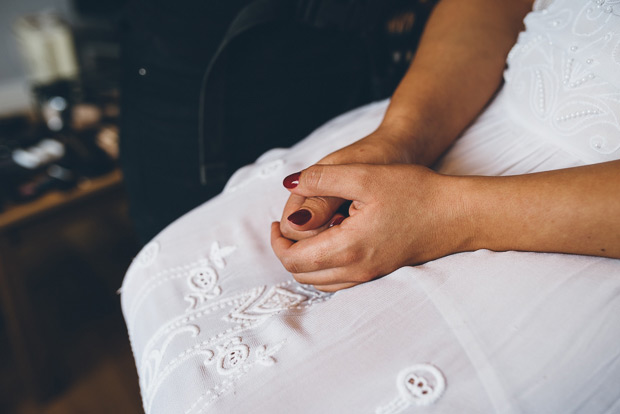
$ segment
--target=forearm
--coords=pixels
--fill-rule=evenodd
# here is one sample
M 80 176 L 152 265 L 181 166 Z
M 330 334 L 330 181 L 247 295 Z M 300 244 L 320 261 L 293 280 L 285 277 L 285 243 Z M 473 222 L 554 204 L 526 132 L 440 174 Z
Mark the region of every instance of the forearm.
M 524 251 L 557 252 L 603 256 L 620 258 L 620 160 L 606 163 L 518 176 L 500 177 L 462 177 L 460 194 L 466 217 L 462 222 L 462 230 L 470 250 L 485 248 L 497 251 L 515 250 Z
M 392 132 L 392 136 L 402 144 L 408 155 L 409 161 L 426 165 L 432 164 L 481 110 L 500 85 L 506 57 L 522 26 L 522 19 L 532 6 L 525 1 L 469 0 L 444 0 L 438 4 L 429 20 L 412 65 L 395 92 L 381 127 Z

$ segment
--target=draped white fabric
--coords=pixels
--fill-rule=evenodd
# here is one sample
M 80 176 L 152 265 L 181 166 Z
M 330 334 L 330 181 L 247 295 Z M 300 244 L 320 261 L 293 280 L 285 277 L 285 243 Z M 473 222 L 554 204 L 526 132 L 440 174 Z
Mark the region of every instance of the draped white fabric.
M 137 365 L 145 410 L 149 413 L 415 413 L 620 413 L 620 260 L 560 254 L 479 251 L 449 256 L 417 267 L 405 267 L 381 279 L 330 295 L 296 283 L 274 256 L 269 245 L 269 223 L 279 219 L 288 194 L 281 179 L 316 162 L 321 157 L 373 131 L 381 119 L 388 103 L 379 101 L 333 119 L 291 149 L 274 149 L 235 174 L 222 194 L 177 220 L 146 246 L 130 266 L 122 288 L 122 305 Z M 439 162 L 435 169 L 448 174 L 506 175 L 548 170 L 620 158 L 620 76 L 620 5 L 618 0 L 557 0 L 546 8 L 540 3 L 526 19 L 527 29 L 511 53 L 504 88 L 478 119 Z

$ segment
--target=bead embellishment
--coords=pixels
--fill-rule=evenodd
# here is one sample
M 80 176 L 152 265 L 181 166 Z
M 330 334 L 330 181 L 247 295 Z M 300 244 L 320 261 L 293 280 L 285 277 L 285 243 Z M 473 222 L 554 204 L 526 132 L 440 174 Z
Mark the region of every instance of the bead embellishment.
M 573 112 L 556 118 L 557 123 L 558 122 L 564 122 L 570 120 L 584 117 L 593 115 L 597 115 L 603 113 L 599 110 L 595 109 L 587 109 L 589 110 L 585 110 Z
M 574 62 L 574 58 L 570 58 L 566 61 L 564 75 L 563 79 L 563 83 L 567 85 L 570 81 L 572 71 Z
M 586 82 L 595 78 L 595 75 L 591 73 L 581 78 L 574 82 L 572 82 L 568 85 L 572 88 L 574 88 L 580 86 Z
M 438 368 L 430 364 L 416 364 L 400 372 L 397 378 L 396 384 L 399 395 L 386 405 L 378 407 L 375 411 L 376 414 L 394 414 L 399 413 L 411 406 L 425 407 L 434 403 L 444 394 L 446 387 L 446 382 L 444 376 Z
M 566 6 L 560 1 L 542 3 L 525 18 L 526 31 L 520 34 L 508 57 L 508 67 L 505 72 L 505 101 L 511 112 L 540 138 L 567 150 L 587 163 L 615 159 L 620 151 L 620 119 L 615 115 L 620 113 L 619 80 L 617 74 L 620 64 L 620 0 L 589 0 L 574 8 Z M 600 139 L 590 138 L 601 135 Z
M 606 138 L 600 135 L 596 135 L 590 139 L 590 145 L 593 150 L 599 153 L 604 154 L 610 154 L 615 152 L 620 149 L 620 143 L 616 143 L 616 145 L 610 144 Z
M 546 108 L 545 89 L 542 74 L 540 70 L 536 70 L 535 73 L 536 82 L 537 102 L 537 108 L 540 114 L 544 114 Z
M 597 7 L 597 8 L 602 9 L 604 13 L 611 14 L 617 14 L 613 12 L 615 11 L 613 4 L 617 4 L 618 2 L 614 0 L 596 0 L 595 3 Z

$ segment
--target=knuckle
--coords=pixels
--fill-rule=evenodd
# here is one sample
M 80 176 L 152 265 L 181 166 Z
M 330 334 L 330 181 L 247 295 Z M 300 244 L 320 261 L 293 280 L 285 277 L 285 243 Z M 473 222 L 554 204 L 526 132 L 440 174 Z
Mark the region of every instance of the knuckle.
M 283 257 L 282 256 L 281 261 L 285 269 L 289 272 L 293 274 L 299 273 L 299 267 L 295 261 L 295 260 L 289 257 Z
M 310 167 L 303 172 L 302 178 L 305 185 L 310 188 L 320 188 L 321 181 L 323 173 L 323 168 L 315 165 Z
M 348 249 L 343 252 L 342 253 L 342 260 L 345 266 L 346 265 L 352 265 L 356 264 L 360 262 L 363 256 L 362 252 L 360 250 L 356 249 Z
M 357 168 L 355 171 L 355 177 L 358 182 L 362 185 L 366 185 L 370 183 L 372 180 L 373 174 L 368 167 L 368 166 L 363 167 L 365 168 Z
M 330 205 L 328 201 L 325 197 L 310 197 L 312 198 L 308 198 L 304 204 L 304 206 L 308 207 L 314 211 L 315 212 L 319 212 L 319 213 L 327 211 L 330 207 Z
M 282 236 L 290 240 L 296 240 L 297 233 L 286 224 L 281 224 L 280 229 Z

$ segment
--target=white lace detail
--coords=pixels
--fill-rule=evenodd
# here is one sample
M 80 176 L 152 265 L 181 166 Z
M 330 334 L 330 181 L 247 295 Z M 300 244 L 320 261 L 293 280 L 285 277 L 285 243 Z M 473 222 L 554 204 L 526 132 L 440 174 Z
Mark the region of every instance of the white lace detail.
M 190 303 L 188 310 L 189 309 L 194 309 L 201 304 L 208 300 L 220 295 L 222 290 L 220 286 L 217 286 L 218 276 L 216 270 L 206 265 L 195 268 L 191 270 L 188 279 L 188 284 L 192 292 L 188 294 L 183 298 Z
M 144 404 L 148 413 L 155 395 L 170 374 L 191 358 L 202 355 L 206 367 L 216 360 L 217 376 L 211 377 L 215 383 L 214 387 L 201 396 L 201 401 L 207 398 L 202 407 L 206 407 L 221 395 L 256 363 L 267 367 L 275 362 L 274 354 L 283 344 L 272 346 L 263 345 L 252 353 L 248 345 L 242 343 L 239 335 L 243 332 L 261 325 L 274 315 L 282 311 L 303 309 L 326 300 L 331 296 L 291 282 L 286 282 L 272 287 L 264 286 L 252 289 L 239 294 L 209 302 L 178 317 L 158 329 L 146 345 L 138 369 L 140 376 Z M 168 353 L 169 345 L 182 334 L 190 334 L 192 338 L 197 338 L 201 335 L 200 320 L 207 317 L 211 321 L 219 316 L 224 321 L 231 322 L 232 326 L 207 339 L 198 342 L 185 340 L 185 342 L 194 344 L 163 363 L 164 358 Z M 218 382 L 218 377 L 230 377 L 226 382 Z M 254 356 L 253 362 L 249 364 L 249 357 Z
M 208 300 L 220 295 L 222 291 L 220 286 L 217 285 L 218 279 L 218 274 L 215 268 L 224 269 L 226 265 L 225 258 L 236 250 L 236 246 L 229 246 L 221 248 L 218 242 L 213 242 L 209 256 L 209 262 L 204 260 L 196 267 L 190 270 L 187 282 L 192 291 L 183 298 L 190 303 L 188 309 L 194 309 L 201 304 Z M 212 266 L 207 265 L 210 262 Z
M 620 69 L 620 0 L 555 0 L 544 8 L 540 5 L 524 19 L 528 31 L 521 34 L 517 43 L 509 54 L 507 71 L 505 71 L 507 104 L 510 111 L 538 136 L 552 142 L 588 162 L 600 162 L 620 158 L 620 78 L 617 74 Z
M 211 249 L 210 251 L 209 258 L 214 265 L 222 270 L 226 265 L 224 258 L 232 253 L 236 250 L 236 246 L 229 246 L 221 248 L 217 241 L 212 243 Z
M 434 366 L 429 364 L 417 364 L 404 370 L 398 375 L 396 383 L 399 395 L 387 404 L 376 409 L 376 414 L 393 414 L 400 413 L 411 405 L 418 406 L 426 406 L 434 403 L 443 395 L 446 385 L 444 377 L 440 370 Z
M 151 241 L 143 247 L 137 256 L 135 260 L 137 266 L 144 268 L 150 266 L 156 259 L 160 250 L 160 244 L 156 241 Z
M 139 314 L 139 310 L 145 301 L 155 289 L 167 283 L 178 279 L 187 278 L 193 291 L 186 295 L 184 299 L 190 302 L 190 308 L 194 308 L 205 300 L 220 294 L 219 287 L 205 285 L 206 278 L 210 277 L 213 284 L 217 282 L 218 277 L 215 268 L 222 269 L 226 266 L 225 257 L 235 251 L 236 246 L 228 246 L 221 248 L 218 242 L 213 242 L 206 258 L 201 258 L 192 263 L 163 270 L 142 281 L 131 304 L 127 306 L 126 319 L 130 330 L 134 329 Z M 141 258 L 142 252 L 148 252 L 147 256 L 149 265 L 155 261 L 159 247 L 158 243 L 147 250 L 147 246 L 157 242 L 150 242 L 137 257 Z M 134 280 L 131 269 L 124 283 L 123 289 Z M 199 276 L 201 272 L 204 276 Z
M 131 307 L 137 314 L 139 306 L 153 288 L 182 277 L 186 278 L 188 292 L 182 297 L 191 304 L 183 312 L 158 328 L 150 337 L 143 349 L 139 359 L 135 348 L 145 410 L 149 412 L 157 393 L 168 378 L 187 362 L 202 357 L 202 365 L 209 370 L 212 385 L 191 406 L 186 413 L 199 413 L 227 391 L 255 365 L 270 366 L 276 362 L 275 355 L 285 341 L 281 341 L 274 345 L 265 344 L 253 347 L 243 341 L 242 334 L 261 325 L 279 312 L 301 310 L 323 301 L 332 296 L 289 281 L 272 286 L 260 286 L 234 294 L 223 295 L 223 290 L 219 283 L 219 272 L 227 267 L 226 258 L 236 251 L 236 246 L 221 247 L 218 242 L 213 242 L 207 258 L 201 259 L 186 266 L 180 266 L 171 271 L 164 271 L 152 278 L 136 296 L 138 300 Z M 204 323 L 210 327 L 221 325 L 221 329 L 214 335 L 204 338 L 201 327 Z
M 205 361 L 205 365 L 210 364 L 213 360 L 217 361 L 217 369 L 220 374 L 225 377 L 220 383 L 208 389 L 190 405 L 184 414 L 198 414 L 203 412 L 215 401 L 233 388 L 234 384 L 256 365 L 270 366 L 277 362 L 273 356 L 284 344 L 284 341 L 272 346 L 263 345 L 255 349 L 252 356 L 249 346 L 242 343 L 242 339 L 238 337 L 233 339 L 225 345 L 219 348 L 220 352 L 217 358 L 213 358 L 209 361 Z

